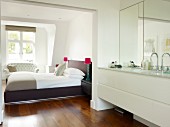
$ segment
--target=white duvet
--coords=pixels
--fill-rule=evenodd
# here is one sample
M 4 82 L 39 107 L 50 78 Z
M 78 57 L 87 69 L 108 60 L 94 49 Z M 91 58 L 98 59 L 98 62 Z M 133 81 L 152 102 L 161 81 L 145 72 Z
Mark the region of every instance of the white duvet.
M 81 79 L 71 78 L 64 76 L 56 76 L 52 73 L 38 73 L 34 74 L 34 76 L 35 80 L 36 78 L 37 88 L 37 89 L 52 88 L 63 87 L 76 86 L 80 86 L 81 84 Z

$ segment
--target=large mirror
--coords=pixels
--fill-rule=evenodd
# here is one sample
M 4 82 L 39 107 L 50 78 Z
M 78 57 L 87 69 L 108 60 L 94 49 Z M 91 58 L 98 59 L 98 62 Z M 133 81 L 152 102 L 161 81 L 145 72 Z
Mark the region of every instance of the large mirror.
M 143 5 L 144 3 L 142 2 L 140 3 L 139 3 L 129 7 L 122 10 L 120 10 L 120 47 L 119 60 L 120 64 L 124 66 L 128 66 L 130 61 L 133 61 L 136 65 L 140 65 L 142 60 L 143 60 Z
M 158 54 L 159 58 L 158 57 L 159 65 L 160 67 L 162 63 L 162 54 L 165 53 L 170 53 L 170 0 L 145 0 L 144 3 L 144 59 L 149 59 L 150 61 L 150 57 L 153 52 L 155 52 Z M 165 55 L 164 58 L 164 66 L 170 66 L 170 59 L 168 55 Z M 155 55 L 154 55 L 152 59 L 153 65 L 157 66 L 156 65 L 157 63 L 157 59 Z

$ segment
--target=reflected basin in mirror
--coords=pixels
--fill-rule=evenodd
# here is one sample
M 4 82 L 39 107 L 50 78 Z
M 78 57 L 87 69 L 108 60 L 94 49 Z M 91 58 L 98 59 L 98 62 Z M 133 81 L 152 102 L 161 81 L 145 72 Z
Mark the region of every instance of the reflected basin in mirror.
M 165 74 L 170 74 L 170 71 L 165 71 L 167 72 L 162 72 Z
M 157 75 L 170 74 L 170 71 L 166 71 L 164 72 L 160 70 L 158 71 L 152 71 L 153 74 Z

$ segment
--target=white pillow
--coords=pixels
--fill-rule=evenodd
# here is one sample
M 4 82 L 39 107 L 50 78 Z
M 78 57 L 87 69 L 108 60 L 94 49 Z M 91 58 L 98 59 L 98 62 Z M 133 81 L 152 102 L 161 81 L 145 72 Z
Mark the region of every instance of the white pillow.
M 64 76 L 71 78 L 80 79 L 81 81 L 84 77 L 81 75 L 73 75 L 65 74 L 64 72 Z
M 60 76 L 63 75 L 64 71 L 66 68 L 66 63 L 62 64 L 59 64 L 55 69 L 54 73 L 56 76 Z
M 85 74 L 80 70 L 76 68 L 68 68 L 64 70 L 64 73 L 70 75 L 80 75 L 85 76 Z

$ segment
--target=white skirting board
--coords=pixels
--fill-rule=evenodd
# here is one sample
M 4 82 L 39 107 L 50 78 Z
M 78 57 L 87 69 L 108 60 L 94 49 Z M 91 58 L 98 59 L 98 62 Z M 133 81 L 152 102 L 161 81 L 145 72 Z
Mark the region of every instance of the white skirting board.
M 92 100 L 90 100 L 90 107 L 93 109 L 95 109 L 95 102 Z
M 100 98 L 98 98 L 98 99 L 94 101 L 95 100 L 91 100 L 91 108 L 92 108 L 98 111 L 104 110 L 111 109 L 115 107 L 114 105 Z

